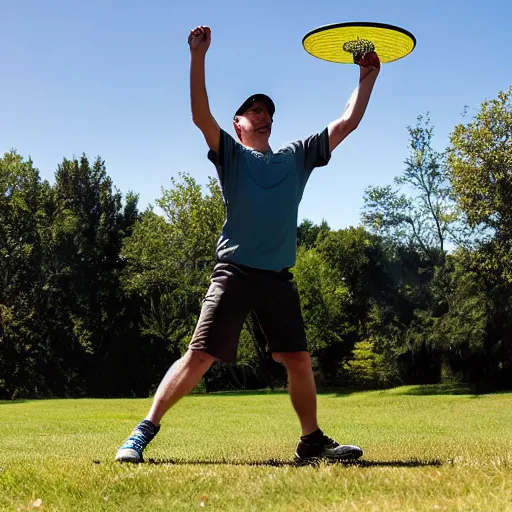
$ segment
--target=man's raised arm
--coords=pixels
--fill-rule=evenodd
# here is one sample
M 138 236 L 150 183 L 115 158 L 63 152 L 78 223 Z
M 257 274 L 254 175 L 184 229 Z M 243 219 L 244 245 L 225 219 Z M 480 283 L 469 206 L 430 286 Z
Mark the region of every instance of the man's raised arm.
M 192 118 L 195 125 L 201 130 L 210 149 L 218 154 L 219 152 L 220 128 L 210 111 L 205 82 L 205 56 L 211 41 L 211 31 L 209 27 L 199 26 L 190 31 L 188 39 L 191 54 L 190 87 Z
M 380 70 L 380 62 L 376 53 L 372 52 L 364 55 L 359 61 L 360 71 L 360 80 L 358 86 L 353 92 L 346 105 L 345 110 L 342 116 L 328 125 L 329 141 L 329 145 L 330 151 L 333 151 L 351 132 L 357 128 L 366 110 L 375 82 Z

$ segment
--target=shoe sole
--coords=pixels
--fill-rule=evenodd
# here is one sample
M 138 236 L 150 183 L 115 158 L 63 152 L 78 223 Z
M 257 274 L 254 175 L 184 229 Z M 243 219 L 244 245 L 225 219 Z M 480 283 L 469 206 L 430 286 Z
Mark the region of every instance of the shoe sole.
M 295 462 L 300 464 L 309 463 L 317 463 L 321 461 L 329 461 L 333 462 L 342 461 L 351 461 L 359 459 L 362 457 L 363 453 L 346 454 L 345 456 L 335 457 L 324 455 L 313 457 L 305 458 L 299 457 L 297 453 L 295 455 Z
M 117 462 L 140 463 L 144 462 L 143 456 L 142 458 L 135 450 L 131 449 L 122 449 L 117 452 L 115 459 Z

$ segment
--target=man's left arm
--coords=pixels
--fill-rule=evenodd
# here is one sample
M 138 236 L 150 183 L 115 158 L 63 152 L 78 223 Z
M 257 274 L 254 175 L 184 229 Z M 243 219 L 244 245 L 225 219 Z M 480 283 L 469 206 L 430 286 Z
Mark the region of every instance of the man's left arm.
M 353 131 L 357 128 L 365 113 L 375 82 L 380 71 L 380 61 L 375 51 L 362 56 L 359 62 L 360 70 L 360 80 L 358 85 L 347 102 L 343 115 L 328 125 L 329 144 L 329 148 L 331 152 Z

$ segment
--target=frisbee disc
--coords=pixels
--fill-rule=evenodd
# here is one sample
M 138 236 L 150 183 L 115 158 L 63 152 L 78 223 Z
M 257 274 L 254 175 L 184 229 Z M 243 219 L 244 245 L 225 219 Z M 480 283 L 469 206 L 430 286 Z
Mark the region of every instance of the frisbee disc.
M 327 25 L 314 29 L 304 36 L 302 43 L 305 51 L 317 58 L 335 63 L 354 64 L 354 53 L 365 53 L 369 51 L 375 51 L 379 57 L 381 63 L 387 63 L 395 61 L 409 55 L 414 49 L 416 45 L 416 38 L 408 31 L 399 27 L 380 23 L 360 22 L 352 22 Z

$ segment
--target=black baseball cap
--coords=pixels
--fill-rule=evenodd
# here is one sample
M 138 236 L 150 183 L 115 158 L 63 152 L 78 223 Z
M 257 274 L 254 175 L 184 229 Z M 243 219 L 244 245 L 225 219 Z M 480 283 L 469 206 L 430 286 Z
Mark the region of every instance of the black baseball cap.
M 235 114 L 235 116 L 243 115 L 249 108 L 253 103 L 260 101 L 264 103 L 267 107 L 269 113 L 272 118 L 275 112 L 275 105 L 271 98 L 266 95 L 261 93 L 257 93 L 252 95 L 245 100 L 243 104 L 239 107 Z

